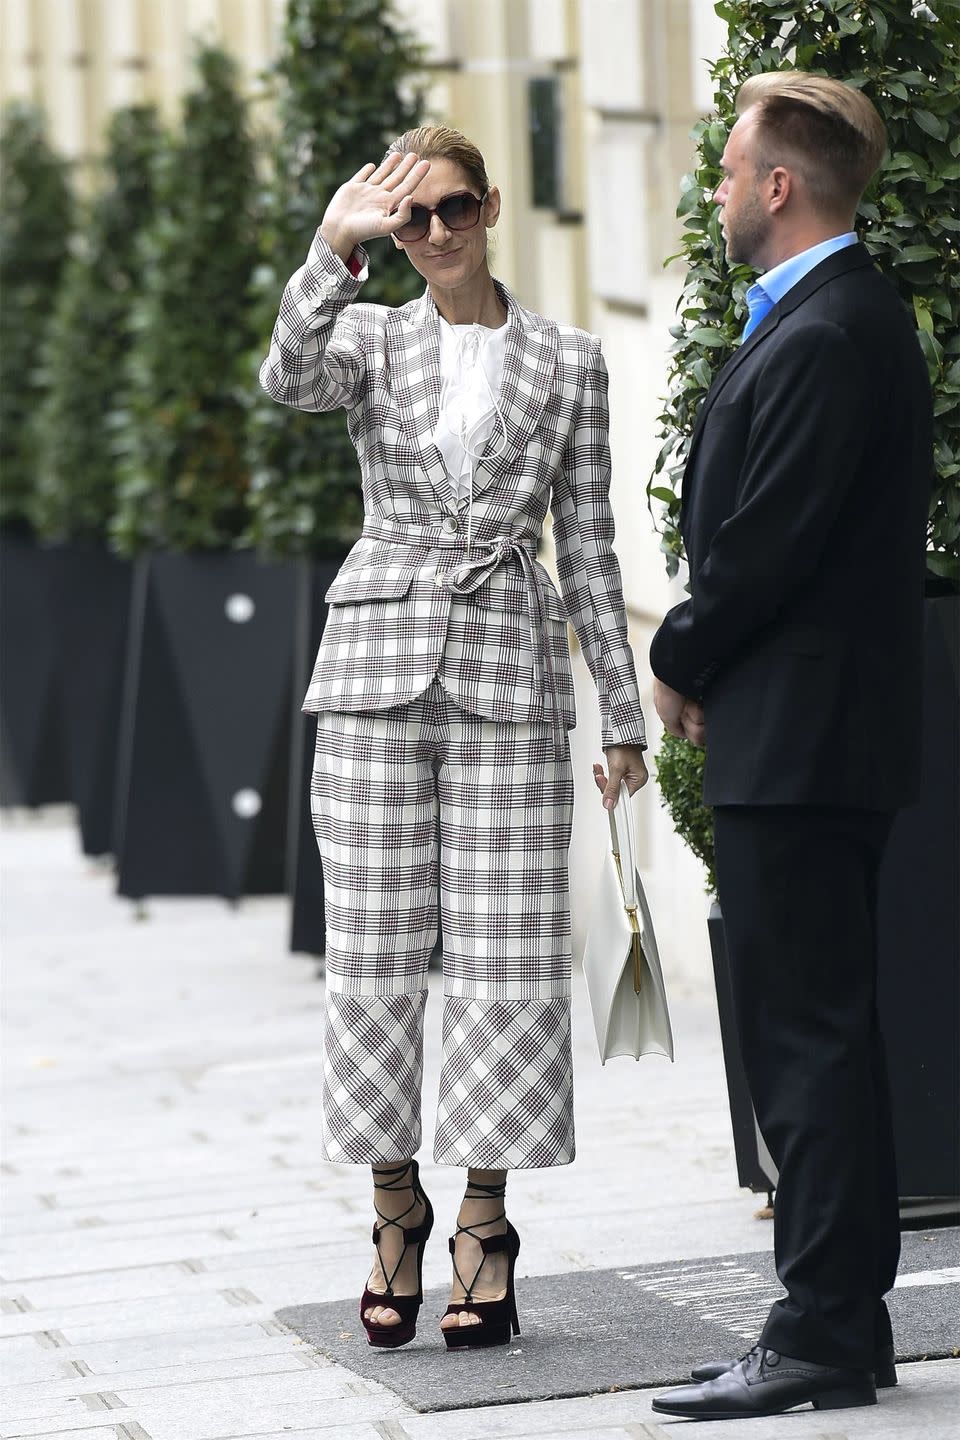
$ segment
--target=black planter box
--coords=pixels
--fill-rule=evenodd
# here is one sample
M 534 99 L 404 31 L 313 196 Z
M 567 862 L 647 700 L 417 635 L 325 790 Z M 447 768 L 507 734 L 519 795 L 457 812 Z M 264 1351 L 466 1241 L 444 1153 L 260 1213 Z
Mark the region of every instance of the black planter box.
M 60 546 L 42 546 L 27 535 L 0 531 L 0 805 L 35 807 L 66 802 L 72 799 L 65 752 L 61 680 L 64 640 L 57 614 L 57 577 L 62 558 Z
M 923 775 L 921 798 L 896 817 L 880 874 L 878 900 L 878 1010 L 887 1048 L 901 1204 L 929 1200 L 926 1215 L 954 1218 L 960 1193 L 960 907 L 960 680 L 960 598 L 950 596 L 926 601 L 925 640 Z M 720 907 L 712 906 L 709 928 L 739 1182 L 759 1192 L 775 1188 L 776 1170 L 759 1134 L 739 1053 Z M 896 764 L 895 737 L 891 739 L 891 763 Z
M 899 813 L 894 823 L 880 876 L 878 1003 L 890 1068 L 899 1180 L 901 1196 L 960 1196 L 960 812 L 960 596 L 926 600 L 925 642 L 923 772 L 921 797 Z M 890 764 L 896 764 L 896 736 L 891 737 Z
M 290 733 L 290 698 L 294 648 L 296 568 L 292 562 L 264 563 L 248 552 L 203 555 L 157 554 L 140 558 L 134 573 L 115 826 L 119 894 L 133 898 L 165 894 L 222 896 L 232 900 L 249 893 L 282 893 L 284 886 Z
M 719 903 L 713 901 L 708 918 L 708 927 L 713 965 L 724 1062 L 739 1184 L 756 1192 L 773 1192 L 777 1182 L 777 1171 L 759 1131 L 741 1058 L 737 1034 L 722 914 Z
M 63 730 L 71 795 L 77 808 L 83 853 L 94 857 L 112 851 L 115 784 L 132 575 L 132 563 L 98 546 L 73 543 L 62 546 L 54 580 L 56 618 L 61 640 L 59 664 Z
M 323 881 L 320 857 L 313 828 L 310 801 L 310 787 L 316 736 L 316 718 L 301 712 L 300 707 L 308 685 L 326 620 L 327 610 L 323 597 L 339 570 L 338 561 L 310 563 L 300 563 L 298 574 L 297 620 L 293 691 L 293 730 L 292 734 L 289 809 L 287 890 L 292 900 L 291 913 L 290 950 L 320 957 L 325 951 L 325 917 Z

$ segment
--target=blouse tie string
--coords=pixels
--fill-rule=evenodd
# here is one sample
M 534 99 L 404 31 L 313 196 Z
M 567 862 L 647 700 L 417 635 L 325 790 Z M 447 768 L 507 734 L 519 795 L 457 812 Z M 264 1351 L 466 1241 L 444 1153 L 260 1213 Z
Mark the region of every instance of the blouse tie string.
M 483 343 L 477 329 L 472 328 L 456 334 L 456 361 L 443 380 L 439 402 L 438 425 L 442 422 L 458 442 L 469 461 L 469 485 L 467 539 L 468 553 L 472 547 L 474 480 L 476 465 L 482 459 L 497 459 L 507 446 L 506 422 L 499 401 L 490 384 L 482 358 Z M 493 433 L 499 432 L 495 443 L 486 443 L 492 437 L 489 423 L 494 420 Z

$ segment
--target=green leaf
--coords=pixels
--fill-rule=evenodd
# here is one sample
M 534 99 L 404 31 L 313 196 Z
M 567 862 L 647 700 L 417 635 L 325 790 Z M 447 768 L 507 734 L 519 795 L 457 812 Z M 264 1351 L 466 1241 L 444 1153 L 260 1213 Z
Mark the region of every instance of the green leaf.
M 910 114 L 919 126 L 927 133 L 937 139 L 946 140 L 949 133 L 948 127 L 945 121 L 924 108 L 916 107 L 911 110 Z
M 932 336 L 934 332 L 934 325 L 928 301 L 916 294 L 913 298 L 913 307 L 919 329 L 925 331 Z
M 897 251 L 893 256 L 895 263 L 906 263 L 910 264 L 939 258 L 940 252 L 931 246 L 919 244 L 911 246 L 907 246 Z
M 703 326 L 699 326 L 690 331 L 688 338 L 700 345 L 710 348 L 718 348 L 726 346 L 729 342 L 724 334 L 716 330 Z
M 883 50 L 886 46 L 889 33 L 889 27 L 887 19 L 878 5 L 870 5 L 870 13 L 876 33 L 879 48 Z
M 917 333 L 927 364 L 928 372 L 932 385 L 937 388 L 944 356 L 943 348 L 932 333 L 919 329 Z
M 699 187 L 694 186 L 686 190 L 682 195 L 676 209 L 676 214 L 679 219 L 696 211 L 702 200 L 702 192 Z
M 648 492 L 650 496 L 670 506 L 672 506 L 678 502 L 678 498 L 674 492 L 664 487 L 651 487 Z
M 960 581 L 960 560 L 948 555 L 930 552 L 927 556 L 927 568 L 936 576 L 956 582 Z

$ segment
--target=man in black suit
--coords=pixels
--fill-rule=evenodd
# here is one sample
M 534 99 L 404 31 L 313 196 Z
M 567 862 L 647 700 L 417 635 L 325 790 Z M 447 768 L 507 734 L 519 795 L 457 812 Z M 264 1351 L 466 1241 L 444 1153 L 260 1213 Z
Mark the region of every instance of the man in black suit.
M 779 1171 L 775 1213 L 775 1259 L 787 1296 L 773 1306 L 757 1346 L 739 1364 L 702 1366 L 690 1384 L 653 1400 L 659 1413 L 715 1418 L 778 1413 L 810 1400 L 821 1409 L 876 1403 L 876 1385 L 896 1384 L 890 1323 L 883 1297 L 894 1283 L 899 1253 L 898 1198 L 887 1082 L 875 1003 L 877 874 L 893 813 L 918 791 L 925 528 L 932 470 L 930 389 L 911 317 L 852 230 L 856 206 L 886 147 L 882 121 L 863 94 L 840 83 L 794 71 L 754 76 L 741 87 L 718 190 L 728 257 L 761 272 L 747 296 L 750 315 L 743 344 L 718 375 L 698 414 L 683 482 L 682 529 L 690 565 L 690 598 L 669 612 L 651 644 L 657 708 L 667 730 L 707 746 L 703 799 L 714 807 L 716 863 L 742 1055 L 761 1132 Z

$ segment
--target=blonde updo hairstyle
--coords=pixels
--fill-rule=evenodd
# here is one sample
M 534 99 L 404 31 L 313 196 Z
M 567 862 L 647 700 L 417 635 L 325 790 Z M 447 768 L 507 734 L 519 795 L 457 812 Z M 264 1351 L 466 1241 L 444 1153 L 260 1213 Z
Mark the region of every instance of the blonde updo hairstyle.
M 428 125 L 409 130 L 395 139 L 385 152 L 384 159 L 394 154 L 415 154 L 422 160 L 445 159 L 455 163 L 469 179 L 471 185 L 476 186 L 481 196 L 485 195 L 490 185 L 483 156 L 477 146 L 456 129 L 442 125 Z

